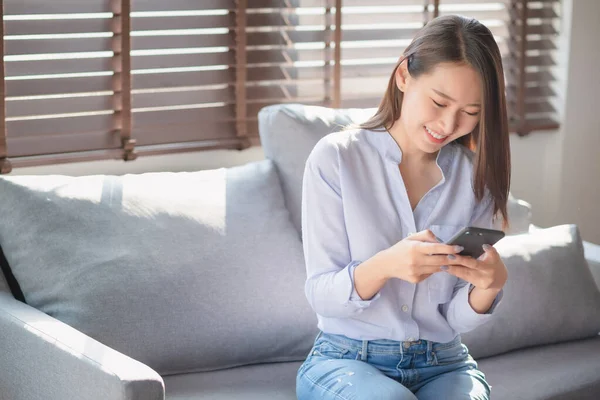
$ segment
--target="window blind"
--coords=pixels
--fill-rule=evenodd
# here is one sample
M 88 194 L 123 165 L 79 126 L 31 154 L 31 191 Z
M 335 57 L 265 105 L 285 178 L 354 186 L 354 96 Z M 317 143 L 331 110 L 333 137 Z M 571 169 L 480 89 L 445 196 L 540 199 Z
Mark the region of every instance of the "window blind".
M 560 26 L 560 0 L 552 0 L 238 0 L 85 0 L 4 0 L 3 5 L 3 65 L 2 128 L 0 132 L 0 169 L 6 174 L 11 167 L 108 158 L 134 159 L 139 155 L 217 148 L 244 148 L 258 143 L 257 113 L 264 105 L 291 102 L 339 107 L 376 107 L 379 102 L 394 64 L 419 28 L 436 15 L 455 13 L 478 18 L 492 30 L 501 49 L 504 61 L 511 128 L 519 134 L 558 127 L 554 86 L 556 41 Z

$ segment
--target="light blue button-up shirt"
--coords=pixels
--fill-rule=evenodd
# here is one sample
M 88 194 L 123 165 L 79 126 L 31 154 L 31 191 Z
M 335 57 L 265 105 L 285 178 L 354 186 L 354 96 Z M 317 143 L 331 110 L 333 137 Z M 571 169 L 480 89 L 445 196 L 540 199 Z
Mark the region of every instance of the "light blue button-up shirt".
M 501 291 L 487 314 L 477 314 L 468 303 L 469 283 L 441 270 L 418 284 L 395 278 L 389 280 L 373 298 L 367 301 L 360 298 L 354 287 L 354 270 L 357 265 L 415 232 L 429 228 L 439 239 L 446 240 L 465 226 L 473 226 L 498 229 L 500 222 L 492 223 L 493 201 L 489 194 L 480 203 L 476 200 L 472 185 L 472 152 L 460 145 L 452 143 L 445 146 L 438 153 L 436 162 L 442 172 L 442 180 L 424 196 L 413 211 L 399 169 L 402 156 L 401 149 L 387 131 L 356 129 L 329 134 L 320 140 L 309 155 L 304 171 L 302 205 L 302 234 L 307 274 L 305 293 L 310 304 L 317 314 L 319 330 L 360 340 L 388 339 L 399 341 L 411 341 L 422 339 L 445 343 L 455 338 L 457 334 L 471 330 L 490 319 L 502 296 Z

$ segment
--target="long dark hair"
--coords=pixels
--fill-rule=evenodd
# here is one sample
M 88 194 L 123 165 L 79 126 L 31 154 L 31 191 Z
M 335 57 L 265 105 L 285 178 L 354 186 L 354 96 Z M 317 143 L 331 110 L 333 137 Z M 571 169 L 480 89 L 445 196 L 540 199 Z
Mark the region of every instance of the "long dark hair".
M 384 96 L 375 115 L 357 127 L 371 130 L 390 129 L 400 116 L 403 94 L 397 87 L 395 78 L 396 72 L 402 62 L 406 62 L 409 74 L 414 78 L 432 71 L 437 64 L 444 62 L 462 63 L 469 65 L 479 73 L 483 85 L 481 116 L 480 121 L 471 133 L 455 141 L 474 152 L 474 166 L 473 187 L 476 198 L 482 201 L 486 186 L 494 201 L 494 216 L 501 212 L 504 222 L 504 228 L 508 226 L 507 204 L 511 174 L 510 151 L 503 70 L 500 51 L 489 29 L 475 19 L 454 15 L 448 15 L 435 18 L 419 31 L 394 68 Z

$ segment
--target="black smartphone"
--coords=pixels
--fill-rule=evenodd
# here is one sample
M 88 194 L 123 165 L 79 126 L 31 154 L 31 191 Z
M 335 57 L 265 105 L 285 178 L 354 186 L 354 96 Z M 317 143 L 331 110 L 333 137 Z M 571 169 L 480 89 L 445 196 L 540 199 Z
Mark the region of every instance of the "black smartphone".
M 505 236 L 504 232 L 497 230 L 472 227 L 466 227 L 462 229 L 445 243 L 451 245 L 458 245 L 464 247 L 464 250 L 458 254 L 475 258 L 479 258 L 484 252 L 482 245 L 487 244 L 492 246 Z

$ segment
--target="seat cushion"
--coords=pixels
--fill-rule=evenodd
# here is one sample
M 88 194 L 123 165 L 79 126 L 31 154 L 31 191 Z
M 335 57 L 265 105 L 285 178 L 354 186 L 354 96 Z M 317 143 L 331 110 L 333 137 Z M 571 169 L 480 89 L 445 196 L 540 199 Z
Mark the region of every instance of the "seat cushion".
M 596 400 L 600 398 L 600 336 L 596 338 L 526 349 L 484 359 L 478 361 L 480 369 L 485 373 L 487 380 L 492 386 L 492 399 L 497 400 L 540 400 L 544 399 L 561 400 Z
M 463 341 L 469 348 L 474 358 L 481 358 L 500 354 L 514 350 L 533 346 L 594 337 L 600 332 L 600 295 L 584 256 L 582 241 L 576 225 L 563 225 L 550 228 L 537 230 L 527 234 L 507 236 L 495 245 L 509 272 L 508 280 L 504 288 L 504 298 L 496 309 L 494 318 L 470 332 L 462 334 Z
M 247 366 L 225 370 L 163 377 L 165 385 L 166 400 L 230 400 L 234 399 L 253 400 L 296 400 L 295 386 L 296 374 L 302 362 L 289 362 L 287 363 L 275 363 Z
M 479 366 L 492 386 L 492 398 L 496 400 L 595 400 L 600 398 L 600 344 L 600 337 L 585 340 L 520 350 L 506 354 L 478 360 Z M 295 400 L 295 377 L 301 362 L 293 363 L 276 363 L 248 366 L 226 370 L 164 377 L 166 393 L 166 400 L 228 400 L 233 399 L 256 400 Z
M 195 172 L 134 174 L 122 176 L 27 176 L 0 178 L 0 242 L 13 273 L 29 304 L 125 354 L 146 364 L 163 375 L 216 369 L 262 362 L 298 361 L 305 357 L 317 335 L 316 318 L 304 295 L 305 270 L 301 243 L 285 206 L 277 173 L 270 159 L 237 167 Z
M 595 400 L 600 398 L 600 344 L 600 337 L 574 342 L 570 342 L 527 349 L 479 360 L 479 367 L 485 374 L 488 381 L 492 387 L 492 398 L 496 400 Z M 166 400 L 228 400 L 233 399 L 256 400 L 296 400 L 296 373 L 301 364 L 300 362 L 255 365 L 210 372 L 170 376 L 164 377 L 166 394 Z

